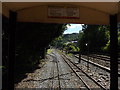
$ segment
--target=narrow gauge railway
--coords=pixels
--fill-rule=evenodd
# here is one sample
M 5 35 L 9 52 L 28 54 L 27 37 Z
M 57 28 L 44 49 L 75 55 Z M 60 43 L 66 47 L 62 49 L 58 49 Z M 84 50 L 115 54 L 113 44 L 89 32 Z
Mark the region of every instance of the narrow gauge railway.
M 96 77 L 94 78 L 98 81 L 96 82 L 100 82 L 101 84 L 109 87 L 110 85 L 110 68 L 103 65 L 104 64 L 106 63 L 102 62 L 103 63 L 99 62 L 100 60 L 100 58 L 99 59 L 97 58 L 98 59 L 88 57 L 89 56 L 82 55 L 81 59 L 81 63 L 76 65 L 82 68 L 82 70 L 87 71 L 88 68 L 90 72 L 91 73 L 87 73 L 92 77 Z M 119 73 L 118 71 L 118 87 L 120 90 L 120 63 L 117 64 L 119 65 L 118 69 Z M 73 60 L 74 64 L 75 63 L 77 62 L 78 64 L 79 58 L 78 60 L 79 56 L 77 55 L 76 54 Z M 101 61 L 105 61 L 103 60 L 101 60 Z M 89 60 L 87 59 L 89 58 Z
M 81 60 L 82 60 L 91 64 L 93 64 L 93 65 L 98 67 L 102 69 L 108 71 L 106 72 L 110 72 L 110 57 L 108 56 L 102 55 L 92 54 L 88 56 L 86 55 L 81 55 Z M 120 57 L 118 60 L 118 75 L 120 78 Z M 79 56 L 77 55 L 74 56 L 77 58 L 79 58 Z M 88 59 L 89 59 L 89 60 L 88 61 Z
M 86 90 L 95 90 L 93 89 L 101 90 L 105 90 L 110 88 L 110 73 L 105 70 L 94 65 L 90 63 L 89 64 L 89 70 L 87 67 L 88 64 L 87 61 L 83 60 L 81 60 L 81 63 L 78 63 L 78 58 L 72 56 L 72 58 L 63 53 L 58 50 L 53 49 L 51 54 L 49 54 L 47 55 L 46 64 L 42 67 L 44 68 L 39 69 L 32 73 L 29 74 L 27 78 L 21 81 L 16 87 L 17 88 L 26 88 L 24 87 L 31 88 L 49 88 L 53 89 L 55 88 L 60 90 L 64 90 L 66 88 L 76 88 L 77 90 L 81 89 Z
M 61 54 L 60 54 L 55 50 L 54 49 L 52 53 L 47 55 L 47 57 L 45 61 L 46 61 L 42 68 L 39 68 L 32 73 L 29 73 L 27 77 L 28 78 L 23 79 L 21 82 L 16 85 L 16 89 L 14 90 L 19 90 L 21 87 L 21 89 L 24 88 L 28 89 L 30 88 L 34 88 L 38 89 L 41 88 L 42 89 L 46 88 L 50 88 L 52 90 L 72 90 L 70 89 L 75 90 L 91 90 L 93 87 L 93 89 L 97 89 L 99 90 L 99 86 L 95 85 L 93 81 L 91 81 L 88 77 L 84 75 L 85 76 L 84 79 L 88 80 L 86 81 L 90 80 L 89 83 L 90 87 L 87 87 L 77 75 L 76 77 L 76 72 L 72 71 L 72 70 L 64 60 Z M 82 76 L 82 73 L 81 74 Z
M 64 60 L 72 70 L 76 75 L 76 76 L 80 78 L 80 81 L 81 79 L 83 83 L 84 83 L 88 90 L 91 90 L 91 86 L 93 86 L 97 88 L 99 90 L 105 90 L 109 88 L 107 88 L 98 82 L 93 78 L 85 72 L 73 62 L 71 61 L 72 60 L 65 55 L 63 53 L 62 56 Z
M 104 66 L 109 67 L 110 67 L 110 56 L 105 55 L 93 54 L 89 54 L 91 55 L 86 56 L 88 55 L 83 55 L 81 56 L 85 58 L 88 57 L 93 61 L 97 61 L 98 59 L 101 63 L 100 64 L 104 63 Z M 118 58 L 118 64 L 120 64 L 120 55 Z

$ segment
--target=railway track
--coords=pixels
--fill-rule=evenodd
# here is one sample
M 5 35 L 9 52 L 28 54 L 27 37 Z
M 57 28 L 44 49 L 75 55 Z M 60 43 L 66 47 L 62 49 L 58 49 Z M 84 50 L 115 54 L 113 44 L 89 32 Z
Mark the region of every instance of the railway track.
M 101 60 L 99 61 L 104 61 L 109 63 L 110 61 L 110 56 L 103 55 L 91 54 L 89 56 L 88 54 L 89 58 L 96 59 Z M 120 55 L 118 58 L 118 64 L 120 64 Z M 82 57 L 86 57 L 87 55 L 82 55 Z
M 57 89 L 61 90 L 60 80 L 60 76 L 59 72 L 60 74 L 59 68 L 58 61 L 57 57 L 55 53 L 52 53 L 52 55 L 50 55 L 53 59 L 52 63 L 53 62 L 54 62 L 52 66 L 51 76 L 53 76 L 53 78 L 51 78 L 52 82 L 52 88 L 59 88 Z M 57 78 L 55 77 L 58 76 Z M 57 85 L 55 84 L 57 83 Z M 55 79 L 56 79 L 56 80 L 55 81 Z M 58 81 L 59 82 L 57 82 L 57 81 Z
M 90 76 L 79 67 L 74 63 L 71 61 L 72 60 L 65 55 L 63 53 L 62 56 L 64 60 L 72 70 L 76 75 L 84 84 L 88 90 L 92 90 L 93 85 L 95 90 L 96 87 L 97 89 L 98 90 L 106 90 L 106 87 L 105 87 L 99 83 L 93 78 Z
M 87 55 L 85 59 L 85 57 L 81 57 L 82 60 L 91 64 L 104 70 L 110 73 L 110 68 L 106 66 L 103 65 L 99 65 L 101 64 L 95 62 L 92 60 L 90 59 L 92 58 L 88 58 L 91 60 L 87 60 Z M 120 72 L 118 72 L 118 76 L 120 77 Z M 80 57 L 75 55 L 76 58 L 78 58 Z M 109 62 L 109 60 L 107 60 L 105 61 Z M 94 59 L 97 61 L 99 60 Z M 97 59 L 98 59 L 98 58 L 97 57 Z M 99 59 L 100 61 L 100 58 Z
M 60 79 L 59 71 L 58 60 L 56 63 L 58 74 L 57 73 L 58 77 L 58 78 L 59 90 L 61 90 Z

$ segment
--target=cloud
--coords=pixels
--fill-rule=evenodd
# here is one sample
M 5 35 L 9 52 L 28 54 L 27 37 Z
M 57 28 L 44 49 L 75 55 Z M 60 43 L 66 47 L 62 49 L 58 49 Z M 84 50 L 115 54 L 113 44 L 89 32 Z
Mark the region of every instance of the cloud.
M 81 25 L 83 24 L 69 24 L 72 26 L 67 25 L 67 30 L 63 33 L 66 34 L 75 33 L 79 33 L 80 30 L 82 30 L 82 26 Z
M 81 27 L 81 24 L 69 24 L 72 26 L 67 25 L 68 30 L 69 29 L 73 29 L 79 27 Z

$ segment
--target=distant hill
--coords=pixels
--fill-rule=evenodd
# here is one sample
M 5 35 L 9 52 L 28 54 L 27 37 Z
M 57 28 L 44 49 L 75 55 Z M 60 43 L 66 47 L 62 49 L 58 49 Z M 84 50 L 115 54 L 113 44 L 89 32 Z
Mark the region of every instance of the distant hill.
M 63 34 L 62 39 L 64 43 L 72 41 L 78 41 L 79 35 L 79 33 L 74 33 L 70 34 Z
M 64 34 L 59 38 L 58 38 L 51 43 L 52 46 L 58 47 L 62 47 L 65 43 L 74 42 L 78 41 L 79 33 L 74 33 L 70 34 Z

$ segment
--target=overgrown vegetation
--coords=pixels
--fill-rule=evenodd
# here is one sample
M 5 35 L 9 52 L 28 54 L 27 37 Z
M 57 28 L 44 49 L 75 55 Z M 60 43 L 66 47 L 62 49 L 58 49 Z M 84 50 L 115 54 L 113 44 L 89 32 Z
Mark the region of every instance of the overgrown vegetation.
M 47 54 L 51 54 L 52 50 L 50 49 L 48 49 L 47 52 Z
M 110 52 L 110 26 L 104 25 L 83 25 L 83 27 L 82 25 L 83 29 L 79 34 L 80 38 L 79 39 L 79 45 L 82 53 L 83 52 L 89 51 L 89 53 L 100 53 L 109 54 Z M 120 54 L 120 31 L 118 31 L 118 51 Z M 87 47 L 86 45 L 87 43 Z
M 57 24 L 53 23 L 49 24 L 43 23 L 17 23 L 16 33 L 15 42 L 15 74 L 15 81 L 17 78 L 21 78 L 17 75 L 19 74 L 20 75 L 27 72 L 34 70 L 36 67 L 41 61 L 39 61 L 43 59 L 45 55 L 50 42 L 55 38 L 61 35 L 67 27 L 66 28 L 66 24 Z M 9 63 L 8 58 L 8 50 L 9 44 L 8 46 L 9 40 L 9 36 L 8 38 L 9 32 L 8 28 L 9 20 L 4 18 L 3 19 L 2 35 L 3 47 L 3 67 L 6 67 L 4 68 L 3 69 L 3 74 L 6 75 L 7 75 L 8 71 L 8 67 Z
M 53 46 L 60 49 L 67 51 L 79 51 L 79 50 L 77 42 L 79 38 L 79 34 L 77 33 L 73 33 L 71 34 L 64 34 L 61 36 L 60 36 L 54 40 L 51 44 Z
M 109 54 L 110 48 L 110 30 L 109 26 L 105 25 L 88 25 L 84 24 L 83 26 L 82 24 L 82 31 L 79 32 L 79 34 L 75 33 L 71 34 L 66 34 L 61 36 L 54 41 L 51 45 L 52 45 L 60 49 L 67 51 L 80 51 L 82 53 L 100 53 Z M 120 52 L 120 31 L 118 31 L 118 49 Z M 73 43 L 72 41 L 76 41 L 76 44 L 75 42 Z
M 45 58 L 45 54 L 47 53 L 47 48 L 49 47 L 49 43 L 55 38 L 62 34 L 66 28 L 66 24 L 54 24 L 38 23 L 19 23 L 17 27 L 16 36 L 16 55 L 17 53 L 16 57 L 16 61 L 15 66 L 16 64 L 15 69 L 17 74 L 18 73 L 26 70 L 25 69 L 25 68 L 30 70 L 34 69 L 37 65 L 38 64 L 41 62 L 40 60 Z M 17 72 L 18 71 L 20 72 Z
M 108 47 L 107 42 L 109 44 L 110 37 L 109 34 L 109 26 L 97 25 L 84 25 L 81 27 L 83 27 L 82 31 L 78 34 L 80 35 L 79 41 L 79 45 L 82 53 L 83 52 L 90 50 L 88 51 L 90 52 L 109 52 L 109 45 Z
M 28 67 L 30 68 L 33 67 L 37 62 L 38 64 L 40 59 L 44 58 L 44 56 L 46 52 L 46 50 L 45 50 L 48 46 L 51 41 L 55 38 L 62 34 L 66 28 L 66 24 L 53 24 L 37 23 L 18 23 L 16 34 L 16 55 L 17 53 L 16 57 L 16 68 L 22 67 L 21 66 L 25 68 Z M 18 63 L 20 64 L 17 65 L 17 63 Z

